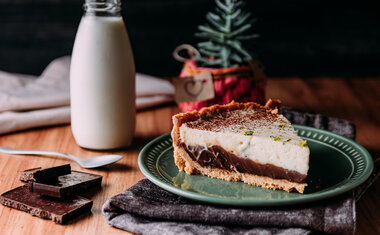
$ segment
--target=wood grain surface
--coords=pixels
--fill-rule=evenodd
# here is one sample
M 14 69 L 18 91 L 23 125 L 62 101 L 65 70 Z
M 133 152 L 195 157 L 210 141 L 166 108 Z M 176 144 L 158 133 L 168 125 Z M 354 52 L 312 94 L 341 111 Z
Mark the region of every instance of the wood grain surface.
M 110 166 L 94 170 L 82 169 L 76 164 L 60 157 L 22 156 L 0 154 L 0 194 L 22 184 L 18 179 L 18 172 L 33 167 L 48 167 L 67 163 L 71 163 L 72 169 L 103 175 L 102 190 L 91 190 L 82 195 L 94 200 L 94 205 L 91 212 L 72 220 L 66 225 L 59 225 L 47 220 L 41 219 L 11 208 L 0 206 L 0 234 L 126 234 L 125 232 L 107 225 L 101 211 L 102 204 L 109 198 L 127 189 L 143 177 L 138 167 L 137 160 L 138 154 L 144 145 L 154 138 L 170 131 L 172 127 L 171 116 L 180 110 L 173 104 L 138 112 L 135 139 L 130 148 L 109 152 L 100 152 L 86 150 L 77 146 L 73 138 L 69 125 L 35 129 L 0 136 L 0 146 L 16 148 L 58 151 L 67 153 L 85 158 L 101 155 L 107 153 L 115 153 L 123 155 L 123 159 L 117 163 Z M 380 157 L 380 79 L 372 78 L 349 79 L 320 77 L 306 80 L 295 78 L 271 78 L 268 83 L 267 97 L 281 99 L 285 105 L 301 111 L 316 112 L 326 115 L 352 121 L 357 125 L 357 141 L 371 152 L 373 158 Z M 357 208 L 357 223 L 356 234 L 380 234 L 380 180 L 377 180 L 358 203 Z

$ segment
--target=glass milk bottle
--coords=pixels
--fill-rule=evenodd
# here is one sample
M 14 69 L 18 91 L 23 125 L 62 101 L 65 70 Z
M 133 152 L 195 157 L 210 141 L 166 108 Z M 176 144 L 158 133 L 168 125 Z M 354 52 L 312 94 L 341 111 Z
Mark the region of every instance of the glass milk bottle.
M 135 126 L 135 69 L 133 57 L 128 35 L 121 14 L 121 0 L 86 0 L 84 7 L 84 13 L 79 26 L 75 40 L 72 55 L 70 74 L 71 118 L 72 131 L 77 144 L 82 147 L 90 149 L 111 149 L 129 146 L 133 137 Z

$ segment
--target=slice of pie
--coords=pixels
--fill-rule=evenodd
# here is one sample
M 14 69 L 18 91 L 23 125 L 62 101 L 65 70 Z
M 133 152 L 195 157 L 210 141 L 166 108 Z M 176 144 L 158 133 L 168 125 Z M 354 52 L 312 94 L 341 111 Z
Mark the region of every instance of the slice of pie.
M 179 169 L 190 174 L 199 174 L 230 181 L 242 181 L 246 183 L 271 189 L 281 189 L 289 192 L 295 190 L 302 193 L 307 185 L 305 181 L 309 166 L 309 149 L 306 142 L 299 137 L 289 121 L 282 115 L 278 114 L 279 100 L 269 100 L 265 106 L 254 103 L 240 103 L 232 102 L 226 105 L 216 105 L 196 111 L 178 114 L 173 117 L 173 126 L 172 134 L 175 163 Z

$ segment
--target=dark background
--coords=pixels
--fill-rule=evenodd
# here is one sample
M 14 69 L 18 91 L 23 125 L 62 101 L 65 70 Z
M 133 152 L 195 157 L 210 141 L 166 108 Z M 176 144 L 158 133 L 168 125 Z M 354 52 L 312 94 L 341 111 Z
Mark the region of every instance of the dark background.
M 248 1 L 247 10 L 253 13 L 258 19 L 254 29 L 262 36 L 255 44 L 256 51 L 266 68 L 266 73 L 270 76 L 345 76 L 349 77 L 362 76 L 380 76 L 380 17 L 377 1 L 289 0 Z M 70 54 L 72 49 L 76 31 L 82 15 L 82 0 L 0 0 L 0 70 L 39 75 L 49 62 L 57 57 Z M 171 54 L 175 47 L 183 43 L 195 44 L 198 40 L 193 36 L 197 29 L 197 25 L 205 22 L 205 12 L 214 9 L 214 0 L 123 0 L 123 16 L 127 26 L 133 48 L 137 71 L 158 76 L 169 76 L 178 75 L 182 64 L 173 59 Z

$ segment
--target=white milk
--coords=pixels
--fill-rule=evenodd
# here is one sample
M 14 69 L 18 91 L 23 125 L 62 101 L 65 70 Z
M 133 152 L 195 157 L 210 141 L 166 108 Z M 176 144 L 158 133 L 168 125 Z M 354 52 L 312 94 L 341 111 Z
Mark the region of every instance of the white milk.
M 94 149 L 110 149 L 128 146 L 131 142 L 134 134 L 135 124 L 135 67 L 129 40 L 122 17 L 112 16 L 84 16 L 81 21 L 75 40 L 72 56 L 70 76 L 71 104 L 71 121 L 73 135 L 78 145 L 85 148 Z

